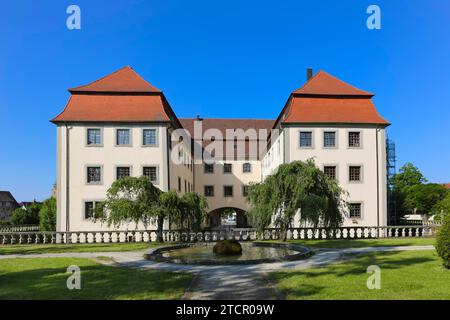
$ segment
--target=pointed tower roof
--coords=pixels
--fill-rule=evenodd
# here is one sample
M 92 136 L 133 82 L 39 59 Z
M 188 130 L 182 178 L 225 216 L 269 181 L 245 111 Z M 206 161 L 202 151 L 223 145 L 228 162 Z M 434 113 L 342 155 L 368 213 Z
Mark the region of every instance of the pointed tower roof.
M 161 93 L 161 91 L 146 81 L 129 66 L 126 66 L 104 77 L 86 85 L 81 86 L 69 89 L 69 92 L 76 94 L 77 93 L 141 93 L 145 94 L 154 93 Z
M 317 95 L 340 96 L 365 96 L 372 97 L 373 95 L 372 93 L 361 90 L 329 74 L 321 70 L 315 75 L 300 88 L 292 92 L 293 95 Z

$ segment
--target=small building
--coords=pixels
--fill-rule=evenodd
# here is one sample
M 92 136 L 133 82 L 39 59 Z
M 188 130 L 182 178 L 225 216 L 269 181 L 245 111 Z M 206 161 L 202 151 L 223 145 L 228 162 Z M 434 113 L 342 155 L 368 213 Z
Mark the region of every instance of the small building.
M 445 183 L 441 185 L 445 186 L 443 187 L 446 188 L 448 190 L 450 190 L 450 183 Z
M 0 221 L 2 221 L 9 220 L 14 210 L 19 207 L 19 205 L 13 196 L 9 191 L 0 191 Z

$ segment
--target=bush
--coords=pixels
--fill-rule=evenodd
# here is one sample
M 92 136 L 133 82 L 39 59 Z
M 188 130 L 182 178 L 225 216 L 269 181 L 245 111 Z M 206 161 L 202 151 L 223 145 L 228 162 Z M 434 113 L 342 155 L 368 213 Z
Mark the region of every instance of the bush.
M 227 255 L 236 254 L 241 254 L 242 252 L 242 248 L 240 244 L 237 240 L 220 240 L 215 244 L 213 248 L 213 252 L 217 254 L 223 254 Z
M 445 214 L 442 220 L 442 225 L 438 233 L 437 237 L 436 246 L 436 250 L 438 254 L 443 260 L 443 264 L 446 268 L 450 269 L 450 214 Z

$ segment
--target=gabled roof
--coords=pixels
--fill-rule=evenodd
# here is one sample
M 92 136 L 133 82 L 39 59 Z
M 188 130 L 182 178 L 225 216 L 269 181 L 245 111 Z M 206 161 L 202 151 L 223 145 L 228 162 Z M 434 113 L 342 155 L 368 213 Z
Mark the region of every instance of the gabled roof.
M 347 96 L 365 96 L 372 97 L 373 94 L 359 89 L 344 82 L 331 75 L 324 71 L 321 70 L 316 74 L 300 88 L 292 92 L 293 95 L 314 95 Z
M 81 86 L 69 89 L 70 93 L 161 93 L 161 91 L 146 81 L 129 66 L 126 66 L 100 79 L 86 85 Z
M 17 204 L 17 202 L 10 192 L 8 191 L 0 191 L 0 201 L 11 202 L 13 202 Z

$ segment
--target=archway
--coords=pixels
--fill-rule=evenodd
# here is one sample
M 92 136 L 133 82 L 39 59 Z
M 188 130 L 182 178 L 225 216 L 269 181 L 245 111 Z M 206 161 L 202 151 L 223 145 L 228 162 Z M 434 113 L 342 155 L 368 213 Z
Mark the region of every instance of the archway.
M 208 213 L 209 219 L 209 226 L 214 229 L 215 228 L 244 228 L 249 227 L 246 215 L 246 211 L 238 208 L 230 207 L 221 207 L 223 208 L 218 208 Z

